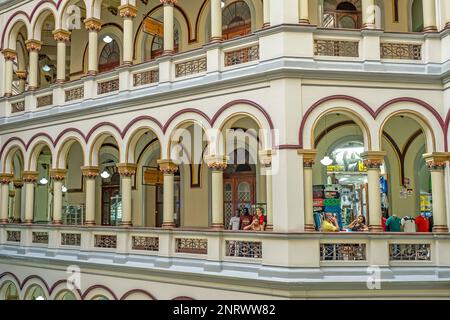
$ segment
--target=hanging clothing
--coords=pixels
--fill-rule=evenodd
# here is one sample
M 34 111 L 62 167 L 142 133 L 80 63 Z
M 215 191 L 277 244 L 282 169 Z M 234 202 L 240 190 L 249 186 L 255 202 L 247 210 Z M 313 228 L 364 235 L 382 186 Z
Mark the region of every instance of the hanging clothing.
M 403 227 L 403 231 L 408 233 L 412 233 L 416 232 L 416 223 L 414 218 L 406 216 L 407 217 L 402 218 L 401 220 L 401 224 Z

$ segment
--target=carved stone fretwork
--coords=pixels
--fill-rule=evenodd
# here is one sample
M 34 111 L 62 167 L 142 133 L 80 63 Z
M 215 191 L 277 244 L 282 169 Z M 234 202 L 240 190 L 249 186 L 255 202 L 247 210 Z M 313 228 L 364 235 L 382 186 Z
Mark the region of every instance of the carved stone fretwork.
M 4 49 L 2 52 L 2 53 L 4 56 L 5 60 L 15 61 L 14 60 L 16 59 L 17 55 L 16 51 L 11 49 Z
M 218 155 L 213 155 L 209 156 L 205 156 L 204 159 L 207 164 L 209 168 L 215 171 L 225 171 L 228 166 L 227 162 L 228 158 L 229 157 Z
M 13 179 L 13 184 L 15 189 L 20 189 L 22 188 L 24 184 L 22 180 L 18 179 L 14 180 Z
M 159 170 L 165 174 L 175 174 L 178 170 L 178 166 L 173 162 L 169 159 L 160 159 L 162 160 L 158 160 Z
M 384 161 L 384 157 L 386 156 L 386 152 L 384 151 L 368 151 L 370 152 L 365 152 L 361 154 L 364 164 L 367 168 L 369 170 L 374 169 L 379 170 L 382 165 Z
M 60 29 L 53 31 L 53 34 L 55 41 L 60 42 L 66 42 L 70 41 L 71 32 L 66 30 Z
M 270 168 L 272 164 L 272 158 L 276 153 L 276 151 L 274 150 L 265 150 L 259 152 L 259 159 L 261 163 L 261 165 L 267 168 Z
M 12 181 L 13 177 L 13 174 L 1 174 L 0 177 L 0 184 L 8 184 Z
M 50 176 L 52 180 L 57 181 L 62 181 L 66 178 L 67 174 L 67 170 L 63 169 L 54 169 L 50 170 Z
M 19 70 L 15 71 L 15 73 L 18 79 L 21 80 L 27 80 L 27 75 L 28 75 L 27 71 L 23 70 Z
M 127 4 L 125 5 L 119 6 L 118 8 L 120 16 L 124 18 L 132 18 L 136 17 L 137 13 L 137 7 L 129 4 Z
M 37 52 L 41 50 L 42 46 L 42 41 L 31 39 L 25 42 L 27 50 L 31 52 L 35 51 Z
M 99 169 L 98 167 L 90 166 L 84 166 L 86 167 L 81 167 L 82 173 L 85 178 L 90 179 L 95 179 L 99 174 Z
M 450 153 L 440 152 L 436 152 L 432 153 L 424 154 L 423 157 L 425 159 L 427 167 L 430 171 L 442 171 L 445 169 L 446 165 L 446 161 L 450 160 Z
M 36 183 L 38 178 L 39 173 L 34 171 L 24 171 L 22 174 L 22 181 L 25 183 Z
M 84 21 L 85 25 L 85 28 L 90 32 L 98 32 L 100 31 L 102 27 L 102 21 L 96 18 L 89 18 Z
M 117 164 L 118 171 L 120 175 L 126 177 L 130 177 L 136 174 L 137 167 L 135 164 L 125 163 L 120 163 L 122 164 Z
M 312 168 L 312 167 L 315 163 L 315 159 L 317 154 L 317 150 L 313 149 L 299 149 L 298 152 L 299 155 L 303 156 L 303 167 L 306 168 Z

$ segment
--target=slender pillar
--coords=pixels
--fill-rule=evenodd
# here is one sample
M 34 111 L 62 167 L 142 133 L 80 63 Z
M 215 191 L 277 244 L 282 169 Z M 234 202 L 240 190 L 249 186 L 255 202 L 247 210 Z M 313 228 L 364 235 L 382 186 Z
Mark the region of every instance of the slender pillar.
M 222 39 L 222 13 L 221 0 L 211 0 L 211 40 L 212 42 L 217 41 L 221 41 Z
M 444 7 L 445 13 L 444 11 L 445 27 L 443 28 L 448 29 L 450 28 L 450 1 L 446 1 L 444 0 Z
M 13 70 L 13 63 L 17 56 L 16 51 L 9 49 L 4 49 L 2 52 L 4 56 L 5 61 L 4 82 L 4 96 L 7 97 L 11 97 L 12 95 Z
M 101 30 L 102 24 L 100 20 L 95 18 L 90 18 L 85 20 L 85 26 L 89 33 L 89 42 L 88 71 L 88 75 L 96 75 L 98 72 L 98 32 Z
M 81 169 L 86 182 L 85 193 L 86 197 L 85 210 L 85 226 L 95 226 L 96 196 L 96 179 L 99 175 L 99 171 L 98 167 L 82 167 Z
M 57 43 L 57 74 L 56 83 L 64 83 L 66 80 L 66 42 L 70 41 L 70 37 L 71 33 L 68 31 L 61 29 L 53 31 L 54 38 Z
M 25 219 L 24 224 L 32 224 L 34 220 L 34 191 L 38 176 L 39 172 L 29 171 L 24 171 L 22 175 L 22 179 L 24 183 L 25 189 Z
M 23 181 L 21 180 L 14 180 L 13 182 L 15 190 L 14 212 L 14 222 L 16 223 L 20 223 L 21 221 L 22 198 L 22 193 Z
M 437 27 L 436 16 L 436 4 L 435 0 L 423 0 L 423 19 L 424 27 L 423 32 L 436 32 L 438 31 Z M 449 0 L 445 0 L 446 2 Z
M 0 205 L 0 224 L 5 224 L 9 222 L 8 218 L 9 200 L 9 185 L 12 180 L 13 176 L 12 174 L 2 174 L 0 177 L 1 192 Z
M 164 54 L 172 54 L 174 51 L 174 6 L 177 1 L 175 0 L 159 0 L 164 6 L 164 43 Z
M 304 203 L 305 225 L 305 232 L 314 232 L 315 230 L 314 226 L 313 197 L 313 174 L 312 176 L 313 168 L 317 152 L 316 150 L 305 150 L 305 149 L 297 151 L 303 158 L 303 181 Z
M 221 156 L 206 156 L 205 160 L 208 166 L 212 172 L 212 187 L 211 185 L 212 193 L 212 219 L 211 228 L 220 230 L 224 229 L 223 199 L 223 172 L 227 167 L 227 157 Z
M 121 225 L 126 227 L 128 226 L 132 226 L 132 178 L 136 173 L 137 166 L 133 164 L 124 163 L 122 164 L 117 164 L 118 170 L 121 177 L 121 182 L 122 204 L 122 218 Z
M 16 70 L 16 75 L 19 81 L 18 89 L 20 93 L 21 93 L 25 92 L 26 88 L 26 82 L 28 74 L 27 71 L 19 70 L 17 72 Z
M 369 227 L 370 232 L 382 232 L 383 230 L 381 224 L 382 214 L 381 205 L 380 182 L 380 168 L 383 163 L 386 152 L 381 151 L 379 152 L 374 151 L 372 152 L 366 152 L 361 155 L 367 168 L 368 178 L 368 195 Z
M 363 29 L 375 29 L 376 24 L 375 23 L 375 4 L 374 0 L 362 0 L 362 11 L 363 25 Z
M 263 28 L 271 27 L 270 26 L 270 1 L 268 0 L 263 0 Z
M 300 11 L 299 22 L 300 24 L 304 24 L 308 25 L 310 24 L 309 17 L 309 0 L 299 0 L 299 7 Z
M 136 18 L 137 13 L 137 9 L 135 6 L 128 4 L 118 7 L 120 15 L 123 19 L 123 65 L 127 65 L 129 66 L 133 64 L 133 47 L 134 43 L 133 30 L 133 20 L 135 16 Z
M 433 232 L 445 233 L 449 232 L 446 216 L 445 179 L 445 175 L 444 171 L 446 166 L 446 162 L 449 158 L 450 153 L 430 153 L 423 156 L 426 162 L 427 166 L 430 171 L 431 175 L 432 193 L 432 199 L 433 221 L 434 225 L 433 228 Z
M 158 160 L 158 163 L 160 170 L 164 175 L 163 181 L 164 185 L 163 206 L 163 221 L 162 228 L 175 228 L 174 217 L 175 210 L 174 205 L 174 175 L 178 170 L 178 166 L 170 160 Z
M 273 207 L 272 184 L 272 156 L 274 152 L 273 150 L 266 150 L 259 153 L 261 163 L 264 168 L 266 181 L 266 205 L 267 209 L 266 216 L 267 220 L 266 231 L 273 231 Z
M 29 52 L 29 85 L 28 90 L 32 91 L 36 90 L 39 86 L 39 52 L 42 46 L 42 42 L 34 39 L 30 39 L 25 42 L 27 49 Z
M 65 179 L 67 174 L 67 170 L 63 169 L 52 169 L 50 172 L 50 176 L 53 182 L 53 224 L 60 225 L 62 224 L 62 196 L 63 196 L 62 192 L 63 182 Z

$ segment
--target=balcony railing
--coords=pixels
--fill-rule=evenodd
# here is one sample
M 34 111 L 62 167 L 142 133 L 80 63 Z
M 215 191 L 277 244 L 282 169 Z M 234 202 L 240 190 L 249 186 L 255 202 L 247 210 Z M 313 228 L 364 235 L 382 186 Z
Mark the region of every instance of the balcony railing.
M 48 94 L 43 96 L 37 97 L 37 108 L 40 108 L 52 105 L 53 103 L 53 94 Z
M 206 57 L 203 57 L 196 59 L 178 63 L 175 66 L 176 77 L 182 77 L 197 74 L 202 72 L 206 72 L 207 68 L 207 61 Z
M 22 101 L 19 101 L 11 103 L 11 113 L 16 113 L 25 111 L 25 100 L 20 100 Z
M 117 91 L 119 91 L 119 79 L 114 79 L 112 80 L 111 80 L 100 82 L 97 85 L 97 94 L 100 95 Z
M 70 89 L 65 91 L 65 102 L 70 102 L 75 100 L 79 100 L 84 98 L 84 87 L 80 86 L 82 87 L 78 87 Z
M 259 45 L 252 45 L 254 46 L 246 47 L 244 48 L 231 51 L 225 53 L 225 66 L 231 66 L 249 62 L 259 60 Z
M 314 55 L 318 56 L 341 57 L 359 57 L 359 42 L 353 41 L 330 40 L 326 40 L 316 39 L 314 42 Z
M 157 83 L 159 80 L 159 70 L 147 70 L 149 71 L 138 72 L 133 74 L 133 86 L 136 87 L 150 84 Z
M 387 43 L 381 43 L 380 48 L 381 59 L 389 59 L 410 60 L 422 60 L 422 45 L 418 44 L 400 43 L 394 43 L 391 42 Z

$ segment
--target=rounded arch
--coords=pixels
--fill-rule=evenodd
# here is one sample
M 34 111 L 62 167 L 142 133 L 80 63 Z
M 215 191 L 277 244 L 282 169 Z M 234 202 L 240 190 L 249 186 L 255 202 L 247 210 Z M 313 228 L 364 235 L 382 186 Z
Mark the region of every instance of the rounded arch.
M 57 21 L 57 25 L 59 25 L 61 29 L 68 30 L 78 29 L 82 28 L 83 21 L 81 21 L 81 8 L 77 4 L 81 2 L 85 10 L 86 8 L 86 18 L 91 16 L 91 7 L 87 5 L 89 0 L 70 0 L 65 2 L 63 6 L 59 8 L 59 11 Z
M 119 154 L 121 158 L 120 161 L 121 163 L 123 159 L 123 151 L 122 138 L 119 129 L 115 125 L 111 124 L 100 124 L 99 126 L 95 127 L 91 131 L 88 135 L 87 152 L 88 157 L 86 159 L 85 166 L 98 166 L 99 160 L 98 158 L 100 149 L 103 143 L 108 137 L 112 137 L 115 141 L 119 150 Z
M 81 298 L 78 293 L 67 289 L 63 289 L 59 291 L 53 296 L 52 300 L 81 300 Z M 70 297 L 69 299 L 67 298 Z
M 315 149 L 314 132 L 315 128 L 319 120 L 323 117 L 329 114 L 338 113 L 344 114 L 357 124 L 363 133 L 364 145 L 366 150 L 370 151 L 375 147 L 372 142 L 373 133 L 376 129 L 372 122 L 371 125 L 364 119 L 374 119 L 374 112 L 369 106 L 360 100 L 352 97 L 344 96 L 331 96 L 320 100 L 311 106 L 306 112 L 301 123 L 299 135 L 299 147 L 305 149 Z
M 33 17 L 32 21 L 31 22 L 33 39 L 41 41 L 41 36 L 43 25 L 45 21 L 49 16 L 53 16 L 53 18 L 55 22 L 55 30 L 59 30 L 59 25 L 57 22 L 58 13 L 55 7 L 49 3 L 46 3 L 41 6 L 40 6 L 38 10 Z
M 161 146 L 161 159 L 162 157 L 162 150 L 165 148 L 161 145 L 164 141 L 164 134 L 162 131 L 161 127 L 157 124 L 155 120 L 151 119 L 143 119 L 139 120 L 128 127 L 124 131 L 125 134 L 123 139 L 125 147 L 125 153 L 124 158 L 127 163 L 135 163 L 137 159 L 135 159 L 134 151 L 139 140 L 144 133 L 150 131 L 155 135 L 159 142 Z
M 63 135 L 59 141 L 55 146 L 56 160 L 53 164 L 54 168 L 61 168 L 63 169 L 67 167 L 67 159 L 69 152 L 71 148 L 75 143 L 79 144 L 83 152 L 82 159 L 83 157 L 83 163 L 85 163 L 87 157 L 86 144 L 83 137 L 80 133 L 74 132 L 69 132 Z
M 55 158 L 55 151 L 54 153 L 53 143 L 50 137 L 45 135 L 40 135 L 35 137 L 29 142 L 28 151 L 26 165 L 25 169 L 28 171 L 36 171 L 38 158 L 42 150 L 46 147 L 48 147 L 51 153 L 52 157 L 53 164 L 55 161 L 54 156 Z
M 16 283 L 11 280 L 7 280 L 1 284 L 0 287 L 0 300 L 19 300 L 19 298 L 20 292 L 19 287 Z
M 83 293 L 82 298 L 84 300 L 94 300 L 99 297 L 105 297 L 110 300 L 118 300 L 117 297 L 111 289 L 105 286 L 101 285 L 95 285 L 90 287 Z
M 4 173 L 14 173 L 12 163 L 13 163 L 13 159 L 17 152 L 19 152 L 22 159 L 23 160 L 25 159 L 26 151 L 24 145 L 19 140 L 15 140 L 10 143 L 6 145 L 4 150 L 2 153 L 2 161 L 1 159 L 2 170 L 0 170 Z
M 23 280 L 21 287 L 22 292 L 24 292 L 23 296 L 24 300 L 29 300 L 33 294 L 33 289 L 37 289 L 41 291 L 41 293 L 43 293 L 45 299 L 48 299 L 50 290 L 48 285 L 45 281 L 45 280 L 38 276 L 33 275 L 28 277 Z
M 26 28 L 26 35 L 27 39 L 25 40 L 31 39 L 32 35 L 32 27 L 29 21 L 28 17 L 25 12 L 19 11 L 8 21 L 7 25 L 3 34 L 3 48 L 8 48 L 16 51 L 16 44 L 18 35 L 21 28 L 24 27 Z M 5 36 L 6 38 L 6 44 L 5 41 Z
M 123 31 L 122 27 L 114 23 L 109 23 L 103 25 L 98 37 L 101 39 L 107 35 L 111 37 L 113 41 L 109 43 L 105 43 L 104 41 L 100 41 L 98 50 L 99 56 L 98 55 L 99 65 L 99 71 L 101 72 L 110 70 L 118 66 L 122 63 L 123 59 L 123 54 L 122 50 L 123 46 Z M 104 54 L 108 54 L 111 56 L 118 56 L 118 61 L 115 60 L 112 66 L 108 67 L 102 69 L 102 59 L 103 61 L 107 58 Z
M 119 299 L 122 300 L 157 300 L 153 295 L 146 291 L 141 289 L 135 289 L 127 292 Z

